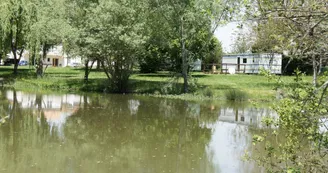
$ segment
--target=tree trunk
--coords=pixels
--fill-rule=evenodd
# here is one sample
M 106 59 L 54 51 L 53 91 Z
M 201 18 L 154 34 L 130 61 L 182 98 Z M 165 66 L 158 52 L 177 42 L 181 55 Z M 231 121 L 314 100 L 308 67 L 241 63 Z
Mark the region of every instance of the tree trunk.
M 99 70 L 100 70 L 100 66 L 101 64 L 100 60 L 97 60 L 97 65 L 96 69 Z
M 182 16 L 181 18 L 181 22 L 180 35 L 181 49 L 182 53 L 181 51 L 182 61 L 182 74 L 184 82 L 183 87 L 183 91 L 184 93 L 188 93 L 188 62 L 186 52 L 185 46 L 184 33 L 184 24 L 183 20 L 184 20 Z
M 323 60 L 322 55 L 321 57 L 320 55 L 319 64 L 317 75 L 320 75 L 322 72 L 322 64 Z
M 95 60 L 93 60 L 91 66 L 89 67 L 88 65 L 90 61 L 88 60 L 86 60 L 85 63 L 85 71 L 84 80 L 86 84 L 88 81 L 88 77 L 90 73 L 95 62 Z
M 14 58 L 14 65 L 13 74 L 16 75 L 17 75 L 17 73 L 18 63 L 16 63 L 17 59 L 17 46 L 16 41 L 12 41 L 11 44 L 11 50 L 13 54 Z M 13 34 L 11 30 L 11 40 L 13 40 Z
M 35 66 L 36 51 L 36 46 L 33 46 L 32 53 L 31 51 L 31 55 L 30 58 L 31 56 L 29 64 Z
M 315 55 L 314 53 L 312 56 L 312 61 L 313 65 L 312 63 L 313 67 L 313 85 L 316 86 L 317 86 L 317 73 L 318 69 L 317 71 L 317 65 Z
M 45 42 L 42 47 L 42 54 L 39 58 L 38 60 L 37 71 L 37 77 L 39 78 L 43 77 L 44 73 L 43 75 L 44 72 L 43 71 L 43 60 L 46 59 L 47 51 L 47 47 Z
M 17 60 L 15 58 L 14 63 L 14 74 L 17 75 L 18 73 L 18 63 L 16 62 Z
M 87 83 L 88 82 L 89 68 L 88 66 L 89 60 L 85 60 L 85 69 L 84 82 Z

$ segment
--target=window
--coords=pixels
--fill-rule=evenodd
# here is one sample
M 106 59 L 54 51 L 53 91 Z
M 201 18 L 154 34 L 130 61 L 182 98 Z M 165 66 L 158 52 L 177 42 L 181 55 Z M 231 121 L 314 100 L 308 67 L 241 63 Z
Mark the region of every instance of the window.
M 48 62 L 50 62 L 50 58 L 48 58 Z
M 243 63 L 247 63 L 247 58 L 243 58 Z

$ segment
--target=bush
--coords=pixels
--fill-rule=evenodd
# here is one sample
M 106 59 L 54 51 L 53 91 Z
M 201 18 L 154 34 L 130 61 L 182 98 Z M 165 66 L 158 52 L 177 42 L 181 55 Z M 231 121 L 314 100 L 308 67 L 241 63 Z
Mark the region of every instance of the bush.
M 182 86 L 182 84 L 178 83 L 178 80 L 176 79 L 171 80 L 173 81 L 168 81 L 161 89 L 161 93 L 165 95 L 168 94 L 178 95 L 182 93 L 183 93 Z
M 214 95 L 214 93 L 212 89 L 208 88 L 205 88 L 200 91 L 200 95 L 207 97 L 213 97 Z
M 155 57 L 145 57 L 141 62 L 141 59 L 139 63 L 140 67 L 140 72 L 143 73 L 153 73 L 157 72 L 160 68 L 161 63 L 159 59 Z
M 236 89 L 230 89 L 226 91 L 225 94 L 226 99 L 232 101 L 242 101 L 247 100 L 248 97 L 246 92 Z

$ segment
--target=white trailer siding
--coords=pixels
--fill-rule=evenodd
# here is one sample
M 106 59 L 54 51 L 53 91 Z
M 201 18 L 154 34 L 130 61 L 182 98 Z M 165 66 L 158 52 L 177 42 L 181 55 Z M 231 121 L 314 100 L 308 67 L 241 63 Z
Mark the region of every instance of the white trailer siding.
M 276 74 L 281 74 L 282 64 L 282 55 L 280 54 L 274 54 L 264 53 L 262 54 L 250 54 L 224 55 L 222 58 L 222 72 L 228 72 L 230 68 L 231 69 L 235 69 L 236 73 L 259 74 L 261 68 L 262 69 L 269 70 L 271 73 Z

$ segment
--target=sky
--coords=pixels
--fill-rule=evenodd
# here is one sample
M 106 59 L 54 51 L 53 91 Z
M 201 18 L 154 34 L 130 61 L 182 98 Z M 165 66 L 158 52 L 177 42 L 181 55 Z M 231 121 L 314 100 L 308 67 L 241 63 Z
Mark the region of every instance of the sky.
M 221 41 L 224 53 L 225 52 L 230 52 L 232 48 L 231 47 L 232 44 L 234 39 L 233 34 L 237 29 L 237 23 L 228 23 L 227 25 L 220 27 L 218 27 L 214 34 L 215 34 L 216 37 Z

